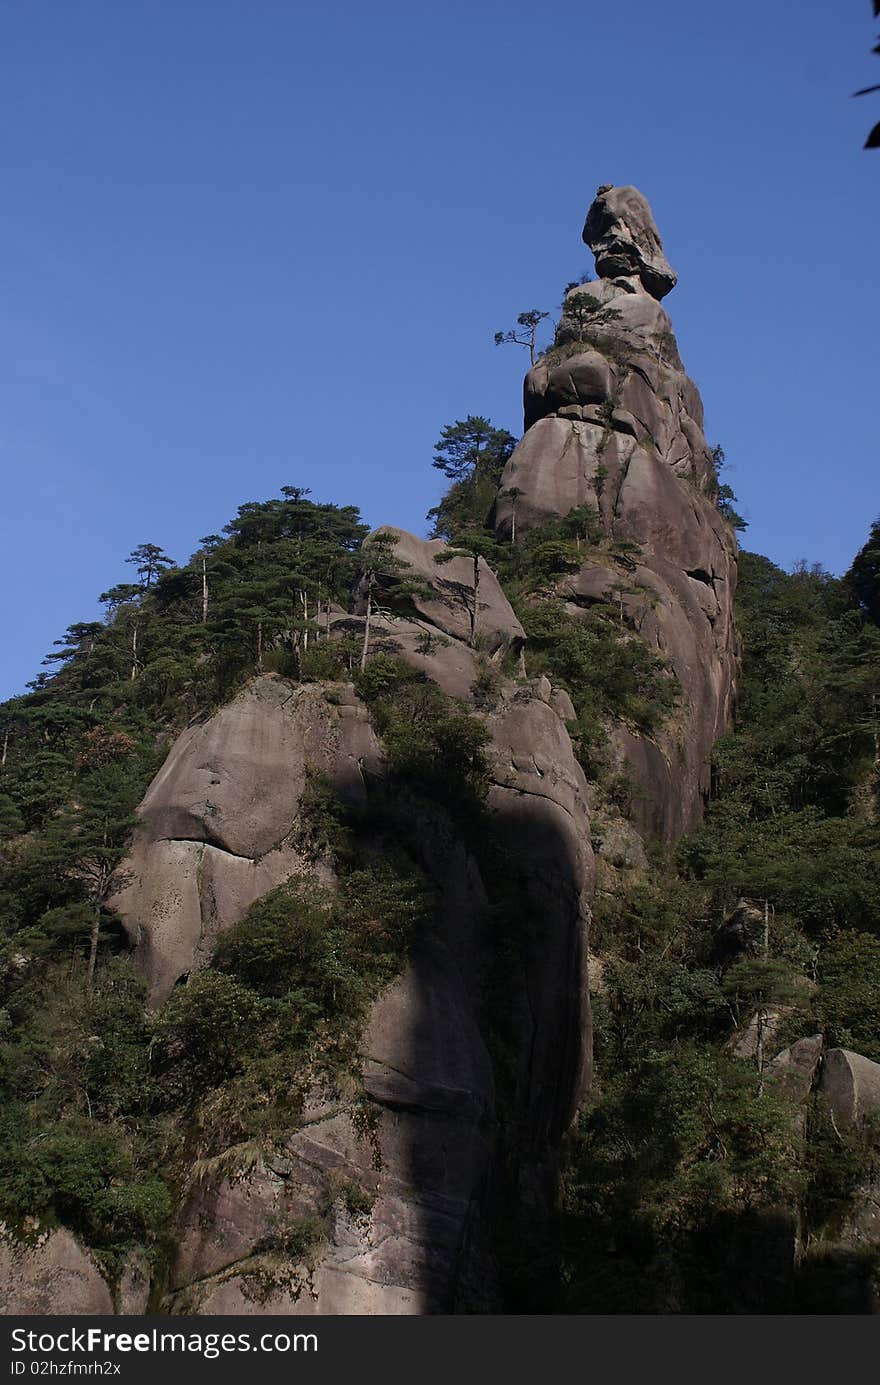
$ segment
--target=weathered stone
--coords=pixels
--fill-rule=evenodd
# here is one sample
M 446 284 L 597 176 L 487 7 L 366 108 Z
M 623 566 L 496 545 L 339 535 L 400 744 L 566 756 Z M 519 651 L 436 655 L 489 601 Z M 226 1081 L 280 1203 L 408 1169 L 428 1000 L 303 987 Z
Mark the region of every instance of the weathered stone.
M 299 802 L 311 771 L 326 774 L 342 797 L 357 804 L 364 800 L 363 768 L 377 769 L 382 757 L 368 718 L 342 715 L 358 704 L 331 704 L 317 685 L 293 686 L 271 675 L 256 678 L 215 715 L 181 734 L 138 810 L 140 822 L 131 851 L 117 873 L 110 906 L 119 913 L 133 943 L 135 961 L 148 978 L 152 1001 L 162 1000 L 178 979 L 204 963 L 218 934 L 239 920 L 253 901 L 294 874 L 311 869 L 291 839 L 297 820 Z
M 570 696 L 564 689 L 555 688 L 551 694 L 550 705 L 563 722 L 575 721 L 577 713 Z
M 822 1034 L 817 1034 L 797 1041 L 777 1055 L 765 1068 L 766 1078 L 777 1081 L 781 1087 L 797 1100 L 804 1101 L 810 1096 L 822 1057 L 824 1044 Z
M 405 972 L 375 1003 L 363 1038 L 363 1083 L 378 1118 L 370 1132 L 334 1092 L 315 1094 L 280 1158 L 266 1159 L 244 1176 L 219 1172 L 195 1184 L 181 1211 L 178 1252 L 167 1310 L 176 1313 L 449 1312 L 459 1303 L 473 1311 L 495 1311 L 498 1303 L 487 1233 L 485 1195 L 494 1155 L 496 1121 L 492 1067 L 477 1014 L 478 977 L 492 961 L 481 949 L 486 892 L 478 869 L 448 820 L 421 808 L 424 866 L 441 888 L 436 921 L 430 936 L 415 949 Z M 490 795 L 524 911 L 539 925 L 526 944 L 523 973 L 510 978 L 510 1005 L 519 1017 L 516 1102 L 523 1134 L 518 1154 L 522 1216 L 547 1217 L 559 1140 L 575 1113 L 589 1072 L 589 1037 L 585 932 L 593 883 L 586 784 L 547 679 L 532 686 L 503 688 L 498 710 L 489 716 L 493 788 Z M 313 1267 L 289 1265 L 279 1291 L 253 1297 L 259 1266 L 272 1249 L 276 1226 L 303 1216 L 327 1216 L 328 1191 L 341 1176 L 376 1196 L 370 1217 L 353 1223 L 334 1203 L 327 1238 Z M 441 681 L 443 661 L 453 659 L 469 689 L 478 667 L 472 651 L 451 635 L 426 654 L 415 642 L 435 625 L 378 619 L 374 634 Z M 169 907 L 167 929 L 153 929 L 155 957 L 142 950 L 138 961 L 169 977 L 181 968 L 185 951 L 199 955 L 189 924 L 174 938 L 184 919 Z M 328 689 L 312 746 L 341 711 L 358 712 L 358 701 L 341 688 Z M 304 709 L 263 699 L 261 716 L 304 715 Z M 153 847 L 209 851 L 204 842 L 153 843 Z M 304 755 L 291 756 L 295 806 Z M 186 775 L 166 776 L 187 803 Z M 183 894 L 179 861 L 165 883 Z
M 610 399 L 613 393 L 614 381 L 610 364 L 596 349 L 586 349 L 579 354 L 570 356 L 558 363 L 549 364 L 539 361 L 526 377 L 524 388 L 524 407 L 526 427 L 550 412 L 558 412 L 567 406 L 601 404 Z
M 297 1169 L 295 1207 L 289 1208 L 287 1196 L 288 1180 L 275 1173 L 262 1161 L 256 1167 L 244 1174 L 227 1176 L 196 1187 L 185 1203 L 180 1222 L 176 1260 L 173 1268 L 172 1287 L 179 1288 L 193 1281 L 204 1279 L 254 1254 L 284 1214 L 306 1216 L 320 1210 L 323 1191 L 322 1180 L 304 1163 Z
M 744 1030 L 736 1032 L 730 1041 L 730 1046 L 735 1056 L 742 1059 L 755 1059 L 758 1051 L 759 1036 L 763 1046 L 765 1063 L 769 1054 L 773 1052 L 776 1035 L 785 1016 L 786 1011 L 773 1007 L 767 1007 L 764 1011 L 753 1014 Z
M 528 1112 L 527 1143 L 533 1152 L 527 1196 L 540 1203 L 542 1182 L 552 1167 L 554 1146 L 574 1116 L 589 1084 L 591 1059 L 587 967 L 587 932 L 594 881 L 594 864 L 590 833 L 587 784 L 563 723 L 550 707 L 538 700 L 515 702 L 488 720 L 492 732 L 493 780 L 489 798 L 521 880 L 522 916 L 535 918 L 535 930 L 527 933 L 527 995 L 510 995 L 511 1010 L 521 1009 L 522 1041 L 520 1079 L 523 1111 Z
M 318 768 L 330 773 L 338 793 L 362 803 L 364 794 L 360 762 L 364 755 L 376 754 L 367 721 L 361 729 L 339 725 L 338 711 L 326 700 L 320 688 L 293 685 L 270 674 L 253 679 L 228 705 L 183 733 L 150 786 L 137 815 L 154 840 L 207 842 L 232 855 L 257 860 L 284 843 L 295 821 L 298 802 L 309 771 Z
M 675 286 L 678 277 L 663 254 L 662 246 L 648 202 L 633 186 L 607 188 L 599 193 L 588 211 L 582 238 L 595 254 L 598 273 L 605 277 L 638 275 L 646 290 L 656 298 L 661 298 Z
M 826 1097 L 835 1118 L 842 1125 L 858 1125 L 867 1118 L 880 1113 L 880 1065 L 859 1054 L 840 1048 L 832 1048 L 825 1053 L 820 1082 L 820 1089 Z
M 416 591 L 411 598 L 414 608 L 423 619 L 446 635 L 465 642 L 470 641 L 474 596 L 474 562 L 466 556 L 443 559 L 451 550 L 442 540 L 422 540 L 405 531 L 384 525 L 376 534 L 394 538 L 394 557 L 406 565 L 406 573 L 431 591 L 431 596 L 425 596 Z M 524 633 L 494 573 L 483 558 L 478 559 L 479 588 L 476 618 L 476 645 L 492 653 L 512 647 L 517 650 L 524 641 Z
M 125 1258 L 117 1283 L 114 1296 L 117 1313 L 121 1315 L 144 1315 L 147 1311 L 151 1288 L 152 1272 L 149 1260 L 144 1252 L 135 1250 Z
M 621 583 L 622 574 L 618 569 L 603 565 L 585 564 L 576 572 L 565 576 L 558 584 L 557 589 L 560 596 L 577 604 L 607 603 L 612 600 L 615 586 Z
M 63 1228 L 42 1235 L 32 1247 L 3 1235 L 0 1239 L 0 1302 L 4 1315 L 109 1315 L 115 1312 L 111 1292 L 91 1255 L 80 1245 L 69 1231 Z
M 381 653 L 399 657 L 435 682 L 447 695 L 460 700 L 468 700 L 480 670 L 478 653 L 463 641 L 443 634 L 437 627 L 426 620 L 413 620 L 376 612 L 371 619 L 369 650 L 371 654 Z M 363 640 L 365 621 L 364 615 L 346 615 L 335 618 L 331 624 L 331 638 L 355 637 L 360 645 Z
M 868 1184 L 857 1188 L 852 1195 L 850 1209 L 837 1238 L 837 1244 L 847 1249 L 866 1250 L 876 1253 L 880 1243 L 880 1184 Z M 880 1313 L 880 1295 L 875 1297 L 872 1311 Z
M 367 1093 L 382 1104 L 401 1110 L 409 1109 L 465 1116 L 479 1121 L 492 1113 L 494 1094 L 491 1062 L 473 1015 L 471 1002 L 460 972 L 448 951 L 433 938 L 422 946 L 402 977 L 386 990 L 373 1009 L 363 1041 L 363 1080 Z
M 601 563 L 589 557 L 583 569 L 560 580 L 557 589 L 570 616 L 595 601 L 615 600 L 624 620 L 667 665 L 680 690 L 676 711 L 650 739 L 621 724 L 611 729 L 611 750 L 618 772 L 637 785 L 632 810 L 637 829 L 670 842 L 698 823 L 708 788 L 711 746 L 730 724 L 736 664 L 733 605 L 736 577 L 736 539 L 711 499 L 714 476 L 711 452 L 702 431 L 702 407 L 697 389 L 684 372 L 669 319 L 657 300 L 674 283 L 646 202 L 632 188 L 611 188 L 601 192 L 588 217 L 586 238 L 597 254 L 598 282 L 575 286 L 566 298 L 555 347 L 528 372 L 524 389 L 525 433 L 505 468 L 496 505 L 496 527 L 501 536 L 511 534 L 514 488 L 519 533 L 583 506 L 593 509 L 612 551 Z M 582 293 L 594 301 L 585 326 L 578 327 L 573 302 Z M 614 545 L 625 545 L 625 556 L 614 558 Z M 581 346 L 578 331 L 590 336 Z
M 512 1197 L 513 1234 L 543 1228 L 553 1204 L 560 1144 L 588 1090 L 591 1056 L 586 937 L 595 875 L 590 818 L 591 793 L 565 725 L 576 716 L 571 697 L 546 679 L 502 678 L 502 655 L 521 649 L 524 633 L 490 567 L 478 560 L 479 596 L 474 623 L 474 563 L 466 556 L 439 563 L 447 546 L 386 528 L 417 589 L 406 619 L 387 612 L 379 578 L 371 610 L 370 653 L 395 653 L 466 705 L 480 677 L 478 711 L 489 731 L 491 843 L 473 841 L 443 808 L 409 802 L 421 864 L 436 886 L 438 905 L 429 934 L 414 947 L 405 971 L 372 1005 L 360 1046 L 364 1102 L 331 1087 L 311 1093 L 299 1120 L 247 1173 L 223 1162 L 194 1174 L 179 1216 L 177 1257 L 165 1309 L 174 1313 L 305 1315 L 498 1311 L 499 1299 L 489 1237 L 489 1190 L 498 1176 L 499 1117 L 488 1037 L 485 978 L 503 990 L 506 1040 L 504 1178 Z M 610 766 L 634 780 L 633 827 L 611 815 L 595 833 L 608 874 L 645 868 L 639 827 L 671 840 L 699 818 L 713 739 L 727 727 L 732 695 L 735 544 L 708 495 L 712 472 L 698 392 L 684 372 L 660 297 L 674 282 L 646 203 L 633 189 L 605 189 L 587 219 L 603 279 L 590 287 L 598 337 L 537 365 L 526 381 L 526 433 L 505 470 L 496 508 L 498 531 L 510 535 L 514 486 L 518 532 L 587 504 L 605 535 L 602 558 L 559 580 L 555 594 L 577 619 L 592 602 L 614 600 L 627 631 L 661 656 L 682 691 L 674 716 L 651 739 L 620 723 L 610 728 Z M 364 804 L 367 781 L 383 772 L 383 755 L 366 710 L 350 685 L 300 686 L 267 676 L 255 680 L 226 707 L 179 738 L 141 806 L 141 826 L 114 898 L 156 998 L 205 960 L 218 933 L 240 918 L 252 900 L 294 872 L 324 872 L 300 854 L 299 804 L 310 773 L 325 773 L 349 802 Z M 306 1264 L 285 1261 L 283 1227 L 304 1217 L 321 1218 L 327 1235 Z M 331 610 L 329 638 L 364 637 L 364 590 L 353 614 Z M 374 1201 L 368 1213 L 357 1213 L 338 1189 L 353 1184 Z M 569 298 L 559 330 L 571 349 L 575 307 Z
M 607 817 L 597 821 L 594 817 L 591 825 L 593 844 L 597 854 L 618 869 L 629 870 L 642 870 L 647 868 L 648 862 L 643 840 L 632 824 L 622 817 Z

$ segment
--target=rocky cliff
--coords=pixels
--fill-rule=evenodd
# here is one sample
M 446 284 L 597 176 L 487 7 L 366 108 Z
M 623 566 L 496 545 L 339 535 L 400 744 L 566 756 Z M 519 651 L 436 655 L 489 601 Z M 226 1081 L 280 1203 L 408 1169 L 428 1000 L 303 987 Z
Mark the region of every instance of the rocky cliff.
M 575 753 L 570 695 L 517 667 L 525 631 L 485 560 L 444 553 L 444 544 L 386 530 L 406 571 L 419 580 L 406 617 L 372 604 L 327 613 L 326 640 L 362 639 L 369 618 L 373 651 L 393 655 L 470 708 L 486 732 L 487 815 L 477 836 L 446 809 L 398 801 L 437 899 L 432 926 L 417 938 L 399 977 L 373 1002 L 362 1038 L 360 1083 L 355 1090 L 318 1082 L 307 1092 L 299 1120 L 242 1165 L 215 1157 L 210 1171 L 182 1168 L 176 1251 L 164 1284 L 154 1283 L 151 1304 L 173 1313 L 411 1313 L 497 1310 L 503 1301 L 495 1254 L 501 1220 L 525 1236 L 542 1222 L 553 1196 L 560 1143 L 588 1089 L 591 1054 L 586 938 L 595 876 L 590 814 L 598 796 Z M 589 211 L 584 232 L 601 278 L 569 290 L 553 346 L 525 378 L 525 432 L 504 473 L 496 505 L 496 532 L 508 540 L 581 507 L 595 509 L 605 542 L 536 599 L 560 601 L 573 619 L 599 601 L 617 601 L 626 638 L 645 642 L 677 689 L 671 716 L 650 736 L 620 719 L 611 728 L 612 754 L 635 786 L 633 817 L 640 831 L 671 841 L 700 818 L 712 742 L 728 726 L 734 687 L 736 541 L 713 501 L 714 472 L 697 389 L 685 373 L 661 299 L 675 283 L 646 201 L 632 188 L 605 188 Z M 262 895 L 292 876 L 314 876 L 330 893 L 338 886 L 332 856 L 304 849 L 300 822 L 307 787 L 318 775 L 353 813 L 368 813 L 387 776 L 385 748 L 365 702 L 346 680 L 303 683 L 266 673 L 179 735 L 139 809 L 139 826 L 112 899 L 156 1003 L 200 971 L 219 937 Z M 106 1298 L 89 1263 L 58 1267 L 69 1246 L 55 1238 L 46 1274 L 27 1261 L 37 1303 L 51 1277 L 70 1285 L 65 1311 L 104 1311 Z M 320 1247 L 278 1266 L 278 1226 L 300 1226 L 319 1213 L 326 1229 Z M 266 1246 L 276 1246 L 273 1273 L 266 1274 Z
M 409 1313 L 498 1306 L 486 1218 L 499 1135 L 492 1061 L 487 1046 L 478 979 L 496 960 L 484 930 L 490 888 L 455 822 L 440 813 L 421 822 L 422 863 L 440 891 L 434 926 L 417 944 L 406 969 L 373 1006 L 363 1040 L 363 1090 L 348 1096 L 324 1089 L 309 1093 L 302 1122 L 255 1169 L 195 1188 L 184 1200 L 168 1305 L 174 1312 Z M 383 773 L 382 752 L 365 706 L 350 685 L 295 687 L 268 675 L 252 682 L 226 707 L 179 738 L 141 806 L 138 834 L 114 900 L 157 1001 L 207 959 L 218 932 L 239 918 L 254 898 L 293 873 L 315 871 L 332 886 L 332 867 L 304 860 L 296 847 L 299 806 L 310 772 L 321 771 L 346 801 L 362 807 Z M 517 1144 L 514 1176 L 525 1204 L 546 1204 L 559 1140 L 584 1093 L 590 1055 L 585 943 L 593 876 L 586 783 L 550 688 L 504 679 L 495 708 L 484 716 L 490 740 L 490 809 L 521 894 L 523 914 L 535 921 L 506 996 L 517 1035 L 512 1084 Z M 432 561 L 440 545 L 400 535 L 408 567 L 434 584 L 413 621 L 373 617 L 377 647 L 412 661 L 440 685 L 464 695 L 478 676 L 477 656 L 463 639 L 460 591 L 470 578 L 465 559 L 441 570 Z M 368 1219 L 334 1206 L 332 1235 L 312 1272 L 255 1297 L 254 1260 L 278 1218 L 295 1221 L 315 1213 L 341 1179 L 366 1191 L 373 1204 Z M 481 577 L 490 647 L 519 646 L 522 630 L 490 571 Z M 369 1129 L 361 1119 L 365 1095 L 378 1119 Z M 338 615 L 333 627 L 341 632 L 364 618 Z M 419 654 L 426 636 L 434 638 L 433 653 Z
M 581 506 L 596 508 L 604 534 L 618 546 L 561 581 L 557 589 L 572 612 L 617 594 L 626 623 L 667 662 L 681 690 L 677 715 L 658 735 L 649 739 L 620 724 L 613 737 L 620 760 L 641 791 L 635 810 L 640 825 L 652 834 L 671 841 L 697 822 L 708 786 L 709 756 L 714 741 L 730 725 L 736 660 L 733 608 L 736 579 L 736 541 L 715 502 L 716 478 L 712 455 L 703 432 L 703 409 L 698 390 L 683 368 L 669 318 L 660 302 L 676 283 L 645 199 L 632 187 L 601 189 L 587 216 L 582 237 L 594 252 L 600 279 L 569 288 L 553 346 L 526 376 L 524 391 L 525 434 L 505 470 L 497 511 L 498 532 L 520 531 Z

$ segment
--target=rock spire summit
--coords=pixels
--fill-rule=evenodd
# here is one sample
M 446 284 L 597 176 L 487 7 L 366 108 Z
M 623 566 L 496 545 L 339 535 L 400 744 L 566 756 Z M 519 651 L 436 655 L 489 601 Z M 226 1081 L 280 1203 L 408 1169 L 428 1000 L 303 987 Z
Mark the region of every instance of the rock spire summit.
M 582 235 L 595 256 L 597 272 L 601 278 L 638 277 L 647 292 L 660 301 L 674 287 L 678 276 L 665 257 L 660 237 L 648 202 L 635 187 L 601 185 L 587 215 Z

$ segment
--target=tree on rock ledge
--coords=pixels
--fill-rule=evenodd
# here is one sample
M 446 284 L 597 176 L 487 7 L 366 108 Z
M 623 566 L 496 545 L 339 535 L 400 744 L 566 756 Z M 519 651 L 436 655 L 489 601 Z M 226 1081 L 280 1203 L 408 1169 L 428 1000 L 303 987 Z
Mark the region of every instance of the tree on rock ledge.
M 516 440 L 507 430 L 495 428 L 487 418 L 469 415 L 465 420 L 459 420 L 443 429 L 435 448 L 433 466 L 443 472 L 453 483 L 439 505 L 430 510 L 427 517 L 434 522 L 432 536 L 450 540 L 456 538 L 463 528 L 481 528 L 492 508 L 504 468 L 516 444 Z

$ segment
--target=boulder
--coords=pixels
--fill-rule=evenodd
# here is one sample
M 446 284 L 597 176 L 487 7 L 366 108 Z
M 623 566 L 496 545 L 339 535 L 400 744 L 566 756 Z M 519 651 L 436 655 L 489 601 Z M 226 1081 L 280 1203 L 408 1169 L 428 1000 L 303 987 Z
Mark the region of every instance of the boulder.
M 729 1042 L 733 1053 L 737 1058 L 754 1060 L 757 1054 L 759 1030 L 763 1041 L 765 1063 L 768 1056 L 773 1050 L 775 1038 L 786 1013 L 778 1008 L 767 1007 L 761 1015 L 758 1011 L 753 1015 L 745 1029 L 735 1033 Z
M 799 1040 L 778 1054 L 766 1067 L 764 1076 L 775 1081 L 795 1099 L 802 1102 L 807 1100 L 811 1093 L 822 1060 L 823 1048 L 823 1035 L 817 1034 Z
M 571 698 L 565 689 L 554 688 L 550 697 L 550 705 L 564 723 L 576 720 L 577 713 Z
M 374 535 L 390 536 L 394 541 L 393 556 L 406 566 L 406 574 L 422 585 L 428 594 L 416 591 L 411 598 L 414 609 L 421 618 L 448 636 L 469 643 L 474 597 L 474 562 L 467 556 L 444 558 L 451 550 L 442 540 L 424 540 L 393 526 L 382 526 Z M 483 558 L 478 558 L 479 587 L 476 632 L 477 647 L 494 654 L 510 649 L 518 650 L 524 642 L 525 635 L 493 571 Z M 382 577 L 377 583 L 381 594 Z
M 208 718 L 191 725 L 176 741 L 138 810 L 138 818 L 154 840 L 206 842 L 228 854 L 253 861 L 278 848 L 288 836 L 296 819 L 298 801 L 310 772 L 318 768 L 330 775 L 339 793 L 355 802 L 364 802 L 361 760 L 376 752 L 366 707 L 359 718 L 343 722 L 320 688 L 296 685 L 269 673 L 251 680 L 232 700 Z
M 664 256 L 661 241 L 647 200 L 632 186 L 600 188 L 588 212 L 583 231 L 583 240 L 595 254 L 597 271 L 603 277 L 612 279 L 618 276 L 638 276 L 645 290 L 659 300 L 676 285 L 677 276 Z
M 880 1065 L 859 1054 L 840 1048 L 832 1048 L 825 1053 L 819 1088 L 827 1099 L 835 1119 L 842 1125 L 855 1126 L 880 1112 Z
M 3 1313 L 9 1315 L 111 1315 L 114 1311 L 112 1295 L 93 1258 L 66 1229 L 61 1228 L 48 1233 L 42 1233 L 34 1243 L 18 1242 L 6 1235 L 0 1236 L 0 1301 Z
M 435 624 L 423 619 L 408 619 L 383 612 L 374 614 L 371 620 L 370 650 L 399 657 L 432 680 L 449 696 L 464 701 L 469 698 L 480 670 L 478 653 L 462 640 L 443 634 Z M 360 648 L 363 638 L 365 619 L 364 615 L 342 615 L 331 621 L 331 638 L 355 637 Z
M 139 823 L 131 850 L 117 872 L 109 905 L 119 914 L 134 947 L 134 960 L 148 978 L 152 1003 L 161 1002 L 178 980 L 205 962 L 218 934 L 239 920 L 256 899 L 295 874 L 312 870 L 295 843 L 299 803 L 310 773 L 326 774 L 342 797 L 356 804 L 364 802 L 364 769 L 378 770 L 382 756 L 366 710 L 350 689 L 348 702 L 329 701 L 320 685 L 292 685 L 270 674 L 253 679 L 233 700 L 208 719 L 188 728 L 175 742 L 138 810 Z

